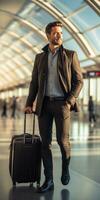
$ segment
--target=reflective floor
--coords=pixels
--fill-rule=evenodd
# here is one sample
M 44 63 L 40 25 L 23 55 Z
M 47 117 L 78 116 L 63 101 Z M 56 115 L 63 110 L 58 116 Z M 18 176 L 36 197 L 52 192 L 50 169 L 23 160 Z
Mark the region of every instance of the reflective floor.
M 33 188 L 29 188 L 29 184 L 17 184 L 16 188 L 12 188 L 12 184 L 8 169 L 9 159 L 9 146 L 11 139 L 12 135 L 19 134 L 23 133 L 23 124 L 24 120 L 23 115 L 19 115 L 14 119 L 9 117 L 5 118 L 0 118 L 0 200 L 34 200 L 32 199 L 39 200 L 100 200 L 100 119 L 97 120 L 96 124 L 88 124 L 88 118 L 83 116 L 74 116 L 71 123 L 70 137 L 72 149 L 72 156 L 70 166 L 70 172 L 71 178 L 70 182 L 67 186 L 63 186 L 60 181 L 61 171 L 61 156 L 58 145 L 57 146 L 55 135 L 55 124 L 53 127 L 53 135 L 52 150 L 53 154 L 54 174 L 54 180 L 55 188 L 53 192 L 48 192 L 44 194 L 37 194 L 36 192 L 35 183 Z M 32 117 L 28 115 L 27 124 L 27 132 L 32 132 L 31 123 L 32 125 Z M 42 169 L 41 185 L 44 180 L 43 169 Z M 36 134 L 39 134 L 37 123 L 37 118 L 36 121 Z

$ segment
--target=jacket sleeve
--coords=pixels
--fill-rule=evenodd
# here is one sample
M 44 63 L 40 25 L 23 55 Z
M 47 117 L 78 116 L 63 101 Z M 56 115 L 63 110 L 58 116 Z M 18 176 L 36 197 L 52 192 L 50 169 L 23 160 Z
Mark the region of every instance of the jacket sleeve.
M 34 67 L 33 68 L 31 80 L 29 88 L 29 94 L 27 98 L 26 104 L 26 108 L 28 106 L 31 106 L 31 108 L 36 97 L 38 89 L 38 60 L 37 55 L 36 55 L 34 63 Z
M 69 93 L 67 101 L 73 106 L 74 106 L 76 99 L 78 96 L 82 88 L 83 84 L 83 78 L 81 69 L 77 54 L 76 52 L 73 52 L 72 58 L 71 73 L 71 91 Z

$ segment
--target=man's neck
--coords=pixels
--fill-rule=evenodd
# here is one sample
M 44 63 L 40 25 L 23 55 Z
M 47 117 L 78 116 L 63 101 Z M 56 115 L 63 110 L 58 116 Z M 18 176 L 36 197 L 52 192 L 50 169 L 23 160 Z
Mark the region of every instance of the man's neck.
M 58 47 L 59 49 L 59 45 L 57 45 L 49 44 L 49 48 L 53 54 L 55 52 Z

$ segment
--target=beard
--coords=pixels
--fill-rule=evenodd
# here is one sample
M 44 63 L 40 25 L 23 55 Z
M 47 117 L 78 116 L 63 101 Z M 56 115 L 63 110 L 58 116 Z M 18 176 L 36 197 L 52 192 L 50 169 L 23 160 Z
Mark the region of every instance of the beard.
M 55 45 L 61 45 L 62 44 L 62 40 L 60 39 L 56 40 L 58 39 L 54 39 L 53 41 L 52 39 L 52 44 Z

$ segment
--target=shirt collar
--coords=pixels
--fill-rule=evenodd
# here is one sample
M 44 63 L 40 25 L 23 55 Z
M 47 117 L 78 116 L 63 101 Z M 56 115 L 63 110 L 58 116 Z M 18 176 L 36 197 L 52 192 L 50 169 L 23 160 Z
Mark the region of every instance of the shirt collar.
M 51 53 L 53 54 L 51 55 L 54 55 L 58 53 L 59 49 L 59 47 L 57 47 L 53 53 L 52 52 L 48 46 L 48 52 Z

